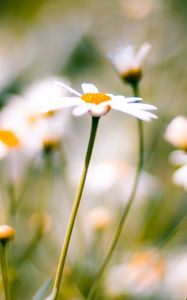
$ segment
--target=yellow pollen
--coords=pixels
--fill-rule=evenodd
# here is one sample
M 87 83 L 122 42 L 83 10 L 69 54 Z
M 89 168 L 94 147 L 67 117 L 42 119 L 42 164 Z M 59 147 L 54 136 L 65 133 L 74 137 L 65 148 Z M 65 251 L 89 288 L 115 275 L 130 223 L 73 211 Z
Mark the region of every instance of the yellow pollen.
M 97 105 L 101 103 L 106 101 L 111 100 L 111 97 L 103 93 L 85 93 L 87 94 L 83 94 L 81 97 L 81 100 L 82 98 L 85 102 L 95 104 Z
M 19 140 L 14 133 L 8 130 L 0 130 L 0 141 L 1 141 L 7 146 L 11 148 L 15 148 L 20 146 L 20 142 Z

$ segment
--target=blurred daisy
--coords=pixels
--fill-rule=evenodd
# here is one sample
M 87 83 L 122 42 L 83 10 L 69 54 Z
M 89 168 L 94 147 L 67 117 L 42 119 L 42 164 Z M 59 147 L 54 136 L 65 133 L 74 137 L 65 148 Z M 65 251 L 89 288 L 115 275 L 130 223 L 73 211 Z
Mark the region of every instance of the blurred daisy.
M 54 104 L 53 109 L 58 109 L 66 107 L 75 107 L 74 112 L 73 110 L 74 115 L 79 116 L 84 115 L 82 114 L 88 113 L 96 117 L 100 117 L 108 112 L 112 109 L 118 110 L 128 114 L 145 121 L 149 121 L 153 118 L 158 118 L 152 113 L 148 111 L 153 110 L 157 107 L 148 104 L 140 103 L 141 98 L 133 97 L 126 98 L 120 95 L 116 96 L 112 94 L 106 94 L 98 91 L 95 85 L 88 83 L 83 83 L 82 86 L 83 93 L 82 94 L 76 91 L 65 84 L 58 82 L 62 87 L 66 89 L 74 95 L 73 97 L 64 97 Z M 49 111 L 47 105 L 45 111 Z
M 6 158 L 7 163 L 6 168 L 8 175 L 14 181 L 20 180 L 23 176 L 25 171 L 30 164 L 30 161 L 34 159 L 34 162 L 43 162 L 42 155 L 44 153 L 59 149 L 61 144 L 62 138 L 67 131 L 67 123 L 69 119 L 69 114 L 66 109 L 64 112 L 63 110 L 55 112 L 50 110 L 47 114 L 42 114 L 39 110 L 40 106 L 47 100 L 47 102 L 51 103 L 54 97 L 65 95 L 67 92 L 58 87 L 54 90 L 54 84 L 50 84 L 54 78 L 45 80 L 33 84 L 19 97 L 15 96 L 10 98 L 8 104 L 4 106 L 0 114 L 0 159 Z M 47 95 L 45 89 L 46 87 Z
M 173 145 L 180 148 L 184 150 L 187 150 L 187 118 L 183 116 L 176 116 L 178 117 L 174 118 L 168 126 L 167 128 L 164 136 L 167 141 Z
M 12 97 L 7 105 L 5 106 L 0 114 L 0 140 L 4 145 L 10 149 L 17 148 L 21 148 L 27 154 L 36 154 L 36 152 L 41 151 L 44 146 L 48 148 L 54 145 L 56 147 L 66 131 L 65 129 L 70 116 L 67 111 L 57 111 L 49 110 L 46 114 L 41 114 L 40 109 L 44 106 L 44 102 L 49 104 L 53 102 L 53 97 L 57 98 L 61 96 L 67 95 L 66 90 L 62 90 L 59 86 L 55 86 L 52 82 L 56 78 L 52 77 L 40 81 L 33 84 L 25 91 L 21 97 Z
M 60 80 L 60 78 L 54 76 L 50 76 L 50 77 L 45 78 L 35 82 L 30 85 L 25 91 L 23 96 L 27 101 L 31 103 L 36 112 L 46 111 L 44 110 L 47 105 L 49 113 L 48 116 L 53 115 L 54 115 L 55 111 L 53 111 L 56 100 L 56 98 L 58 102 L 59 97 L 67 96 L 67 91 L 66 89 L 62 89 L 59 85 L 53 83 L 56 81 Z
M 130 295 L 146 296 L 151 295 L 157 292 L 160 288 L 164 277 L 165 271 L 165 261 L 158 251 L 151 249 L 135 252 L 132 256 L 129 261 L 117 266 L 113 267 L 109 273 L 107 283 L 108 290 L 109 294 L 116 296 L 129 294 Z
M 144 43 L 136 53 L 134 46 L 130 45 L 122 48 L 122 47 L 117 49 L 114 53 L 110 54 L 109 55 L 109 59 L 110 58 L 117 71 L 122 79 L 123 79 L 128 83 L 132 84 L 136 83 L 141 79 L 142 75 L 142 65 L 151 47 L 152 46 L 148 43 Z
M 174 151 L 170 156 L 170 160 L 174 165 L 181 166 L 177 171 L 175 171 L 172 177 L 173 181 L 176 185 L 181 186 L 187 191 L 187 138 L 187 118 L 183 116 L 176 116 L 178 117 L 174 118 L 168 126 L 164 135 L 165 139 L 173 145 L 180 148 L 181 150 Z
M 93 163 L 92 169 L 90 170 L 89 175 L 87 179 L 87 188 L 85 192 L 89 194 L 86 196 L 92 197 L 92 202 L 100 196 L 104 199 L 107 199 L 107 203 L 111 205 L 115 209 L 117 205 L 126 205 L 133 187 L 136 170 L 133 166 L 124 161 L 119 159 L 120 160 L 105 160 L 96 164 Z M 161 184 L 158 179 L 154 176 L 144 171 L 141 176 L 137 191 L 135 202 L 134 204 L 138 206 L 145 201 L 151 197 L 161 186 Z M 69 165 L 69 179 L 71 183 L 75 186 L 77 186 L 80 175 L 80 170 L 82 162 L 77 160 L 73 162 Z M 124 186 L 124 182 L 126 183 Z M 115 197 L 115 204 L 114 200 Z
M 86 221 L 87 227 L 90 226 L 92 230 L 96 231 L 100 231 L 104 230 L 109 227 L 109 226 L 111 223 L 111 213 L 107 207 L 103 206 L 97 206 L 89 211 L 86 217 Z
M 175 300 L 186 299 L 187 295 L 187 255 L 185 252 L 180 254 L 176 253 L 175 255 L 171 256 L 169 260 L 167 265 L 164 289 L 166 293 L 166 298 Z
M 184 151 L 179 150 L 177 151 L 173 151 L 175 152 L 171 153 L 170 158 L 171 162 L 176 165 L 183 165 L 175 171 L 172 177 L 174 183 L 177 185 L 183 187 L 187 192 L 187 153 Z

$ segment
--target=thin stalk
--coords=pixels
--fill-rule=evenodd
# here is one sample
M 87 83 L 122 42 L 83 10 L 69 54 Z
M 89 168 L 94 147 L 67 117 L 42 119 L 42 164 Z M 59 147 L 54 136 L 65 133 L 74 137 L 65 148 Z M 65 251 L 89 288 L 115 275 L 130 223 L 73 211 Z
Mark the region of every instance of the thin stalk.
M 66 258 L 70 241 L 75 221 L 80 203 L 85 183 L 86 177 L 88 170 L 91 157 L 95 140 L 98 125 L 99 121 L 99 117 L 92 117 L 92 122 L 90 135 L 84 164 L 80 181 L 75 198 L 70 217 L 69 222 L 65 236 L 64 242 L 57 271 L 54 285 L 51 297 L 49 298 L 52 300 L 56 300 L 58 296 L 59 289 L 64 268 Z
M 94 299 L 95 291 L 96 293 L 97 286 L 110 260 L 115 249 L 122 232 L 123 229 L 129 212 L 134 200 L 138 185 L 143 165 L 143 156 L 144 152 L 143 143 L 143 126 L 142 121 L 138 119 L 137 122 L 138 130 L 139 142 L 138 159 L 137 163 L 136 172 L 134 183 L 131 193 L 126 206 L 122 215 L 116 231 L 113 237 L 111 244 L 99 270 L 97 274 L 96 273 L 96 278 L 92 285 L 89 293 L 86 299 L 90 300 Z M 134 85 L 132 86 L 133 88 L 134 96 L 139 96 L 138 85 Z
M 64 185 L 66 193 L 66 196 L 68 200 L 67 202 L 68 206 L 68 210 L 69 212 L 72 206 L 73 202 L 73 200 L 72 189 L 69 181 L 68 174 L 68 167 L 67 169 L 68 164 L 65 148 L 63 144 L 62 143 L 61 152 L 61 157 L 62 173 Z M 76 220 L 77 224 L 76 229 L 78 236 L 80 251 L 83 251 L 84 247 L 84 235 L 82 226 L 81 217 L 79 214 L 76 218 Z M 69 200 L 72 199 L 72 201 Z
M 7 245 L 7 241 L 1 241 L 0 244 L 0 257 L 2 273 L 3 285 L 4 286 L 5 298 L 6 300 L 10 300 L 12 299 L 11 294 L 10 286 L 8 278 L 8 274 L 7 259 L 6 251 Z

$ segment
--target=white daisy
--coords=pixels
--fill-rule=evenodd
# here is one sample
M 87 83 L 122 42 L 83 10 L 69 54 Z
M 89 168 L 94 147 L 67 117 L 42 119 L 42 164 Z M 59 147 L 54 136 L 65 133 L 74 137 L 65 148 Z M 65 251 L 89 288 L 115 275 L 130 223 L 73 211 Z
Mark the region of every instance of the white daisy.
M 110 54 L 109 55 L 110 58 L 112 62 L 122 78 L 124 78 L 127 82 L 132 83 L 131 79 L 132 80 L 139 80 L 141 77 L 141 71 L 142 65 L 151 47 L 152 46 L 148 43 L 144 43 L 136 53 L 134 46 L 130 45 L 126 47 L 124 47 L 118 48 L 114 53 Z
M 182 149 L 187 149 L 187 118 L 184 116 L 177 116 L 177 117 L 173 119 L 169 125 L 168 125 L 164 136 L 166 140 L 172 144 L 173 145 Z
M 64 97 L 54 102 L 53 109 L 58 109 L 66 107 L 75 107 L 73 111 L 74 115 L 79 116 L 84 115 L 82 114 L 88 113 L 95 117 L 99 117 L 107 113 L 112 108 L 128 114 L 145 121 L 149 121 L 153 118 L 158 118 L 152 113 L 148 111 L 153 110 L 157 107 L 148 104 L 140 103 L 141 98 L 133 97 L 129 97 L 127 98 L 123 96 L 119 95 L 115 96 L 112 94 L 108 94 L 99 92 L 95 85 L 88 83 L 83 83 L 82 86 L 83 93 L 81 94 L 65 84 L 60 82 L 56 82 L 59 84 L 64 88 L 65 88 L 71 93 L 76 96 L 70 97 Z M 45 112 L 49 110 L 46 105 Z
M 112 296 L 133 295 L 134 296 L 148 296 L 158 292 L 161 287 L 165 272 L 166 267 L 164 257 L 155 249 L 151 249 L 139 250 L 133 253 L 134 254 L 130 253 L 125 257 L 125 261 L 121 264 L 112 267 L 107 276 L 106 286 L 109 294 Z
M 171 153 L 170 158 L 173 164 L 178 165 L 183 165 L 175 171 L 172 177 L 173 181 L 176 185 L 181 186 L 187 191 L 187 153 L 184 151 L 178 150 Z
M 164 282 L 164 289 L 165 295 L 164 299 L 178 300 L 185 299 L 186 299 L 187 293 L 187 271 L 186 273 L 187 267 L 187 256 L 185 247 L 183 250 L 179 252 L 175 250 L 176 251 L 172 254 L 171 254 L 168 260 L 166 271 L 166 274 Z

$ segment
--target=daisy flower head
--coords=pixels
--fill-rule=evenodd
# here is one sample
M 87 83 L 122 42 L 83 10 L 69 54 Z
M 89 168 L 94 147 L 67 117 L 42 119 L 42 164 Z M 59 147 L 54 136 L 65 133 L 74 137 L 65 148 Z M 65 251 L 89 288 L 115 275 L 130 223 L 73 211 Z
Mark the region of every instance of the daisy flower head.
M 128 114 L 145 121 L 149 121 L 153 118 L 158 118 L 154 114 L 149 111 L 156 110 L 156 107 L 152 105 L 139 102 L 143 99 L 136 97 L 129 97 L 127 98 L 121 95 L 116 96 L 112 94 L 104 93 L 99 91 L 96 86 L 90 83 L 83 83 L 82 86 L 83 93 L 80 93 L 63 83 L 57 82 L 59 84 L 64 88 L 65 88 L 75 96 L 69 97 L 62 97 L 59 101 L 54 104 L 55 108 L 58 109 L 66 107 L 74 107 L 73 114 L 77 116 L 80 116 L 87 113 L 94 117 L 99 117 L 104 115 L 112 109 L 114 109 Z
M 142 77 L 142 65 L 151 47 L 152 46 L 148 43 L 144 43 L 139 49 L 136 53 L 134 46 L 130 45 L 126 47 L 121 47 L 117 49 L 114 53 L 109 54 L 109 57 L 120 76 L 124 81 L 130 84 L 137 84 L 140 80 Z
M 109 294 L 112 296 L 116 295 L 121 296 L 125 295 L 132 296 L 142 296 L 146 297 L 154 294 L 158 292 L 161 287 L 163 279 L 165 274 L 166 264 L 164 257 L 155 249 L 141 249 L 132 254 L 130 253 L 124 258 L 124 262 L 111 268 L 107 276 L 106 286 Z
M 183 250 L 176 251 L 176 249 L 174 253 L 170 252 L 172 253 L 168 256 L 168 259 L 166 271 L 165 278 L 163 282 L 164 283 L 163 288 L 164 286 L 165 299 L 177 300 L 186 299 L 187 291 L 187 271 L 186 273 L 187 265 L 187 256 L 185 247 Z
M 171 162 L 175 165 L 180 166 L 174 173 L 172 177 L 173 182 L 178 186 L 184 187 L 183 188 L 186 192 L 187 190 L 187 152 L 180 150 L 178 150 L 171 153 L 170 158 Z
M 180 148 L 180 149 L 187 150 L 187 118 L 183 116 L 176 116 L 178 117 L 174 118 L 168 126 L 167 128 L 164 136 L 167 141 L 173 145 Z

